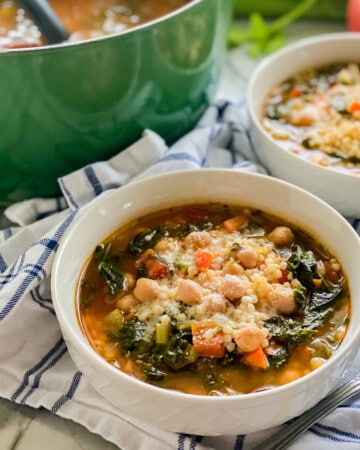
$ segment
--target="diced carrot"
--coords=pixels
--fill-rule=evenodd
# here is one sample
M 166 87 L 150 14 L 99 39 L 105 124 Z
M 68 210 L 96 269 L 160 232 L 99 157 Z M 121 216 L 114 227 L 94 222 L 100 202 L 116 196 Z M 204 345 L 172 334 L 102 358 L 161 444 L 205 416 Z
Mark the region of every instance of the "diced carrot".
M 191 326 L 192 336 L 193 334 L 192 341 L 195 349 L 201 356 L 206 357 L 222 358 L 225 354 L 225 348 L 223 338 L 220 332 L 216 332 L 210 336 L 205 335 L 206 331 L 216 327 L 215 323 L 211 322 L 192 322 Z
M 248 223 L 248 219 L 244 216 L 240 215 L 238 215 L 224 221 L 223 224 L 226 230 L 231 233 L 232 232 L 238 231 L 242 228 L 241 227 Z
M 322 279 L 320 278 L 313 278 L 313 284 L 315 289 L 320 289 L 322 285 Z
M 191 331 L 193 335 L 196 335 L 202 333 L 207 330 L 216 327 L 216 323 L 212 321 L 192 321 L 191 324 Z
M 149 278 L 154 279 L 162 278 L 168 275 L 170 270 L 168 264 L 159 257 L 153 249 L 147 249 L 142 255 L 139 261 L 144 264 L 146 269 L 146 273 Z
M 313 353 L 312 349 L 306 346 L 300 346 L 297 348 L 299 353 L 298 353 L 301 359 L 305 361 L 309 361 L 312 357 Z
M 197 249 L 194 255 L 195 264 L 200 271 L 204 271 L 210 268 L 211 265 L 213 261 L 213 254 L 210 252 L 200 248 L 198 249 Z
M 353 113 L 359 111 L 360 111 L 360 101 L 356 100 L 349 104 L 347 108 L 348 112 Z
M 302 92 L 302 90 L 296 87 L 292 89 L 291 89 L 290 93 L 290 97 L 295 98 L 301 96 Z
M 243 362 L 253 367 L 257 367 L 259 368 L 266 369 L 269 367 L 269 363 L 263 348 L 261 346 L 256 349 L 252 351 L 244 353 L 243 360 Z

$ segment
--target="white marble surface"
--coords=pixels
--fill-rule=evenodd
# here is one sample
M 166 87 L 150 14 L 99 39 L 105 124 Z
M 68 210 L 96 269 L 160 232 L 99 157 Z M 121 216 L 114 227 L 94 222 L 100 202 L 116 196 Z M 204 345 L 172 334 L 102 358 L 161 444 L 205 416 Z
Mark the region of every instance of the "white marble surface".
M 96 435 L 92 434 L 83 427 L 69 420 L 63 419 L 44 410 L 37 410 L 24 406 L 16 405 L 5 399 L 0 399 L 0 450 L 114 450 L 118 448 Z M 247 81 L 258 61 L 249 58 L 244 48 L 235 48 L 228 53 L 225 61 L 218 91 L 217 97 L 237 101 L 245 91 Z M 345 27 L 341 24 L 336 23 L 308 22 L 298 22 L 288 29 L 288 40 L 292 41 L 312 34 L 339 31 L 344 31 Z M 122 449 L 126 450 L 136 450 L 134 449 Z

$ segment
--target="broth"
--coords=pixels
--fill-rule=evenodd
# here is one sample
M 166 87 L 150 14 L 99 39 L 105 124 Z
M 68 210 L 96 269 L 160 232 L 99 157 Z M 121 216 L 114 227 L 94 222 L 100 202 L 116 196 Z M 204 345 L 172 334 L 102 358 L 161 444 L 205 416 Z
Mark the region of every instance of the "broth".
M 232 395 L 266 389 L 285 384 L 305 375 L 323 364 L 337 349 L 346 333 L 351 310 L 347 281 L 339 263 L 317 239 L 278 218 L 260 211 L 237 206 L 212 203 L 200 205 L 187 205 L 161 211 L 142 217 L 118 230 L 97 247 L 84 268 L 79 279 L 76 302 L 79 322 L 84 333 L 95 350 L 112 365 L 130 375 L 161 387 L 199 395 Z

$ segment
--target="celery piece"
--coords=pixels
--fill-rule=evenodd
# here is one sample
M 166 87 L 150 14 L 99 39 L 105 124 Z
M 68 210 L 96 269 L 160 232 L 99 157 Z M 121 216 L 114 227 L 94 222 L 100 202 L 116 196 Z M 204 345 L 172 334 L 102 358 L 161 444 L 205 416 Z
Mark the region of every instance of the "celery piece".
M 249 26 L 245 33 L 242 27 L 235 24 L 228 29 L 228 44 L 230 47 L 247 43 L 251 43 L 249 50 L 249 54 L 253 57 L 258 57 L 262 53 L 268 54 L 276 50 L 285 44 L 285 38 L 284 31 L 287 26 L 301 17 L 320 0 L 303 0 L 297 3 L 294 7 L 278 18 L 270 23 L 265 22 L 261 14 L 256 11 L 252 12 L 249 17 Z
M 122 327 L 124 322 L 124 318 L 121 312 L 117 309 L 115 309 L 105 317 L 103 322 L 106 331 L 114 333 L 117 334 Z
M 274 18 L 283 15 L 298 5 L 299 0 L 278 0 L 274 1 L 264 0 L 253 0 L 249 2 L 242 0 L 235 0 L 234 11 L 236 16 L 245 17 L 249 16 L 251 13 L 256 12 L 265 17 Z M 314 20 L 332 20 L 343 21 L 345 18 L 347 0 L 319 0 L 310 8 L 304 12 L 303 18 Z
M 188 360 L 189 363 L 193 363 L 198 359 L 199 355 L 199 354 L 193 345 L 189 344 L 186 350 L 186 356 Z
M 170 338 L 171 326 L 170 322 L 166 322 L 168 323 L 160 323 L 156 324 L 155 335 L 156 344 L 167 344 Z

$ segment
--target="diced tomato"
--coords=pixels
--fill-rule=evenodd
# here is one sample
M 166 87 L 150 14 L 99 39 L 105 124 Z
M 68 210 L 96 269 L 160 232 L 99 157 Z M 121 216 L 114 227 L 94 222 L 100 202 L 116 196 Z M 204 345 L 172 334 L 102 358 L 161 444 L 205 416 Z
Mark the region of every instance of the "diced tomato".
M 288 278 L 289 271 L 286 269 L 281 269 L 282 276 L 278 280 L 278 282 L 282 284 L 288 281 L 289 281 Z
M 168 275 L 170 271 L 168 264 L 163 259 L 159 257 L 153 249 L 147 249 L 142 255 L 139 262 L 145 264 L 146 273 L 148 278 L 155 279 L 162 278 Z
M 210 252 L 203 249 L 197 249 L 194 255 L 195 264 L 200 271 L 204 271 L 210 268 L 211 265 L 213 261 L 213 254 Z
M 195 349 L 201 356 L 206 357 L 222 358 L 225 354 L 225 348 L 222 334 L 220 332 L 216 332 L 210 336 L 206 336 L 206 332 L 211 329 L 216 327 L 215 323 L 211 322 L 192 322 L 191 327 L 193 344 Z

